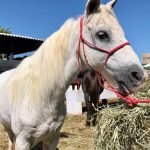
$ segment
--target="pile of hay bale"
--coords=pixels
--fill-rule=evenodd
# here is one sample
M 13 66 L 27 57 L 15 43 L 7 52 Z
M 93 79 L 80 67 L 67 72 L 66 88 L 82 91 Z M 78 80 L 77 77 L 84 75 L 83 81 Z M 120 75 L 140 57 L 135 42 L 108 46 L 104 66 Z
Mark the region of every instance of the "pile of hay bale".
M 127 106 L 123 104 L 121 104 L 117 106 L 110 106 L 105 109 L 103 109 L 98 112 L 98 116 L 96 129 L 95 134 L 95 140 L 96 150 L 150 150 L 150 104 L 141 104 L 137 106 L 132 108 Z M 142 99 L 145 98 L 150 99 L 150 93 L 148 92 L 150 89 L 150 77 L 144 88 L 134 96 L 140 98 Z

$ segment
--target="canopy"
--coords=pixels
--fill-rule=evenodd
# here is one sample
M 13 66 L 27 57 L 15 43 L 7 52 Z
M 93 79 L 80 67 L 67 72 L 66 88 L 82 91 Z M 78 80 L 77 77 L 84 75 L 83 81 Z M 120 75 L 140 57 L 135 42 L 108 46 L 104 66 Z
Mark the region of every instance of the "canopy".
M 8 54 L 13 53 L 14 55 L 17 54 L 24 53 L 36 50 L 44 41 L 45 40 L 28 37 L 22 36 L 12 34 L 0 33 L 0 53 Z

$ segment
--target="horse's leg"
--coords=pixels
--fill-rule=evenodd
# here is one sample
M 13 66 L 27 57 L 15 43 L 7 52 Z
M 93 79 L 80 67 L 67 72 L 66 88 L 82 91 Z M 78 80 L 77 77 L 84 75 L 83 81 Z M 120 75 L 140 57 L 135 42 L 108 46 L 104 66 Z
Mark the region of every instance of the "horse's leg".
M 91 102 L 89 100 L 87 103 L 87 118 L 86 125 L 89 126 L 91 125 L 92 118 L 93 114 L 93 107 Z
M 96 124 L 97 116 L 97 112 L 94 113 L 93 126 L 97 125 Z
M 14 136 L 13 133 L 9 132 L 7 132 L 8 136 L 8 150 L 15 150 Z
M 31 145 L 27 139 L 27 137 L 26 137 L 21 134 L 16 137 L 15 150 L 30 150 L 31 149 Z
M 85 93 L 84 96 L 86 104 L 87 110 L 87 115 L 86 122 L 86 126 L 90 126 L 91 118 L 91 109 L 92 105 L 89 98 L 89 94 L 87 93 Z
M 7 132 L 8 138 L 8 150 L 15 150 L 15 142 L 14 144 L 15 140 L 15 137 L 11 129 L 10 129 L 6 127 L 4 127 L 6 132 Z
M 43 148 L 43 142 L 40 142 L 33 147 L 32 148 L 31 150 L 42 150 Z
M 56 133 L 52 140 L 47 139 L 44 141 L 43 142 L 43 150 L 58 150 L 57 147 L 59 141 L 60 135 L 60 133 Z
M 98 96 L 96 100 L 95 100 L 93 105 L 95 106 L 91 106 L 94 108 L 92 108 L 93 112 L 93 126 L 97 125 L 96 124 L 97 117 L 98 103 L 99 103 L 98 98 L 99 98 Z
M 15 146 L 13 142 L 11 141 L 9 137 L 8 138 L 8 150 L 15 150 Z

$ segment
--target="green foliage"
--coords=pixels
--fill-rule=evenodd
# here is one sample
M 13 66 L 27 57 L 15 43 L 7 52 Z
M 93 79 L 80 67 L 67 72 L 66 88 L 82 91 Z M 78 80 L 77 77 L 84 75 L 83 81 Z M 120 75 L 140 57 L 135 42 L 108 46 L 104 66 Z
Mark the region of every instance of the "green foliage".
M 6 29 L 0 26 L 0 33 L 4 33 L 11 34 L 12 33 L 10 29 L 11 28 L 6 28 Z

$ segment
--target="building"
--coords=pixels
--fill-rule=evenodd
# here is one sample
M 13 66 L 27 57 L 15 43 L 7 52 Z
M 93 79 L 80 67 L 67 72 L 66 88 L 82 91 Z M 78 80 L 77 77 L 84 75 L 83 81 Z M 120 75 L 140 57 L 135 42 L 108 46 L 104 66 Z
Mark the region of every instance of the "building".
M 14 55 L 20 54 L 28 52 L 34 51 L 45 41 L 41 39 L 37 39 L 29 37 L 22 36 L 11 34 L 4 33 L 0 33 L 0 73 L 4 72 L 5 71 L 16 67 L 20 62 L 22 58 L 21 58 L 17 60 L 14 59 Z
M 149 64 L 150 62 L 150 53 L 143 53 L 142 56 L 142 64 Z

